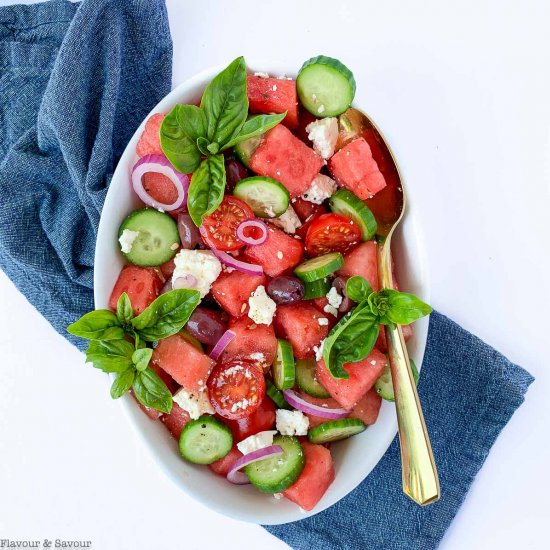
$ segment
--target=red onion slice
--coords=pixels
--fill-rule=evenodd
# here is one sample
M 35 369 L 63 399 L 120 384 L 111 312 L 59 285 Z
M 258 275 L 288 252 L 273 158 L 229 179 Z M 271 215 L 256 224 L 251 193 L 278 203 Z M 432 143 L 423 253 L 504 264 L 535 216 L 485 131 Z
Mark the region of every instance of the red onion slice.
M 131 178 L 133 188 L 137 195 L 146 205 L 168 211 L 177 210 L 186 204 L 187 192 L 189 185 L 189 177 L 175 170 L 166 157 L 162 155 L 146 155 L 137 161 L 132 170 Z M 147 193 L 143 185 L 142 178 L 147 172 L 153 172 L 161 174 L 167 177 L 174 185 L 178 194 L 175 202 L 171 204 L 160 203 Z
M 236 235 L 239 240 L 244 243 L 251 246 L 259 245 L 265 243 L 269 236 L 268 231 L 266 224 L 259 220 L 246 220 L 241 222 L 237 228 Z M 261 233 L 260 237 L 256 238 L 244 236 L 246 235 L 244 233 L 247 228 L 251 228 L 258 229 Z
M 348 416 L 350 411 L 342 408 L 332 409 L 309 403 L 293 390 L 284 390 L 283 394 L 285 398 L 290 405 L 306 414 L 331 419 L 340 419 Z
M 277 445 L 273 445 L 252 452 L 245 455 L 238 459 L 233 465 L 227 476 L 228 481 L 235 484 L 246 484 L 250 483 L 248 478 L 244 473 L 239 471 L 240 470 L 249 464 L 268 458 L 281 455 L 283 454 L 283 449 Z
M 210 357 L 216 361 L 218 360 L 222 353 L 228 345 L 233 339 L 236 335 L 235 331 L 230 330 L 226 330 L 225 332 L 218 341 L 215 345 L 210 353 Z

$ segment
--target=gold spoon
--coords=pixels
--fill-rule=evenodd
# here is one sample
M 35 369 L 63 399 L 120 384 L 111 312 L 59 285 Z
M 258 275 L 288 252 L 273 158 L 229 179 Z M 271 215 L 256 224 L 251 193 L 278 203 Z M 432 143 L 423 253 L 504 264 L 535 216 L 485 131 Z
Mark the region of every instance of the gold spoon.
M 395 397 L 401 453 L 403 491 L 413 500 L 422 506 L 440 499 L 440 485 L 431 446 L 410 365 L 409 358 L 401 327 L 391 328 L 385 326 L 390 362 L 390 367 Z M 369 142 L 373 155 L 386 179 L 387 187 L 365 202 L 376 216 L 378 223 L 378 233 L 383 239 L 383 244 L 379 248 L 379 277 L 381 288 L 394 289 L 391 261 L 391 240 L 395 229 L 402 219 L 406 205 L 406 197 L 400 175 L 395 160 L 378 129 L 367 116 L 355 109 L 350 109 L 340 117 L 340 135 L 338 149 L 360 134 Z

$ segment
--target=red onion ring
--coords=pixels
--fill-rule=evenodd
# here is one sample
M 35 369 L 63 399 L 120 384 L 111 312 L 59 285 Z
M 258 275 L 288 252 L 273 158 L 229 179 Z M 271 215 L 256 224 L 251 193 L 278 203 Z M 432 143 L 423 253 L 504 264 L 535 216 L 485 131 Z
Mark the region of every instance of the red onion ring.
M 213 360 L 217 361 L 225 349 L 234 338 L 237 334 L 231 330 L 226 330 L 224 333 L 215 345 L 209 355 Z
M 259 245 L 265 243 L 269 235 L 268 230 L 266 224 L 259 220 L 253 219 L 255 220 L 246 220 L 240 223 L 236 231 L 236 235 L 239 240 L 244 243 L 251 246 Z M 259 229 L 261 233 L 260 237 L 256 239 L 252 237 L 246 237 L 244 233 L 247 228 L 252 228 Z
M 234 463 L 227 475 L 228 481 L 235 484 L 246 484 L 250 483 L 249 479 L 244 473 L 239 471 L 247 465 L 267 458 L 271 458 L 275 456 L 283 455 L 283 449 L 277 445 L 273 445 L 271 446 L 256 450 L 241 457 Z
M 132 184 L 134 190 L 138 196 L 146 205 L 168 211 L 177 210 L 186 204 L 188 187 L 189 187 L 189 177 L 175 170 L 166 157 L 162 155 L 146 155 L 137 161 L 132 170 L 131 176 Z M 158 202 L 151 197 L 144 188 L 142 180 L 143 176 L 149 172 L 153 172 L 161 174 L 167 177 L 175 186 L 178 194 L 174 203 L 168 204 Z
M 332 409 L 309 403 L 293 390 L 284 390 L 283 394 L 285 398 L 290 405 L 306 414 L 308 414 L 329 419 L 340 419 L 348 416 L 350 411 L 342 408 Z

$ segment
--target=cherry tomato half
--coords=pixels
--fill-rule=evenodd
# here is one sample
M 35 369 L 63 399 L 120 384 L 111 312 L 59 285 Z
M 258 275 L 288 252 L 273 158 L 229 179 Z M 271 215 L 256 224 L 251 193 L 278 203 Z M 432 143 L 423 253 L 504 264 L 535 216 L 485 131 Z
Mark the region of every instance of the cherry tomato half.
M 203 238 L 208 246 L 222 251 L 232 251 L 237 250 L 245 245 L 236 237 L 236 230 L 240 223 L 248 219 L 252 219 L 254 215 L 252 211 L 248 205 L 239 199 L 230 195 L 226 195 L 217 209 L 203 220 Z
M 225 420 L 226 425 L 230 428 L 233 434 L 234 441 L 239 442 L 259 432 L 271 429 L 275 425 L 276 417 L 276 408 L 270 398 L 264 398 L 257 410 L 249 416 L 238 420 Z
M 306 237 L 306 250 L 310 256 L 317 256 L 331 252 L 340 252 L 344 253 L 352 246 L 358 243 L 361 239 L 361 233 L 358 225 L 347 218 L 337 214 L 330 213 L 321 215 L 312 222 L 308 229 Z
M 212 371 L 207 383 L 209 398 L 213 408 L 217 414 L 226 419 L 237 420 L 250 416 L 259 408 L 265 395 L 265 382 L 263 372 L 256 365 L 242 361 L 233 361 L 223 364 L 218 364 Z

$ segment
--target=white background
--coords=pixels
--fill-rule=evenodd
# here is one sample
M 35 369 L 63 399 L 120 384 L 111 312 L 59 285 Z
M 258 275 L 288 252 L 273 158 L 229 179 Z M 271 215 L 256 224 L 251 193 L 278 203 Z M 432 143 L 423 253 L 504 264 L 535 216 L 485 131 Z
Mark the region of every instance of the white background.
M 550 407 L 547 344 L 549 299 L 546 291 L 550 261 L 549 201 L 550 147 L 550 6 L 549 2 L 465 1 L 384 2 L 374 1 L 259 2 L 241 0 L 188 2 L 167 0 L 174 43 L 174 84 L 207 67 L 229 61 L 238 55 L 280 60 L 296 68 L 308 57 L 322 52 L 342 59 L 354 71 L 358 87 L 370 90 L 370 103 L 364 107 L 380 125 L 396 151 L 418 209 L 430 262 L 433 305 L 528 369 L 537 378 L 524 403 L 500 437 L 441 546 L 445 550 L 547 548 L 549 442 Z M 175 488 L 145 453 L 116 403 L 109 399 L 107 379 L 83 363 L 82 356 L 58 335 L 0 273 L 0 354 L 3 374 L 0 385 L 0 538 L 72 538 L 93 541 L 96 549 L 218 548 L 281 549 L 287 547 L 257 526 L 235 522 L 208 511 Z

